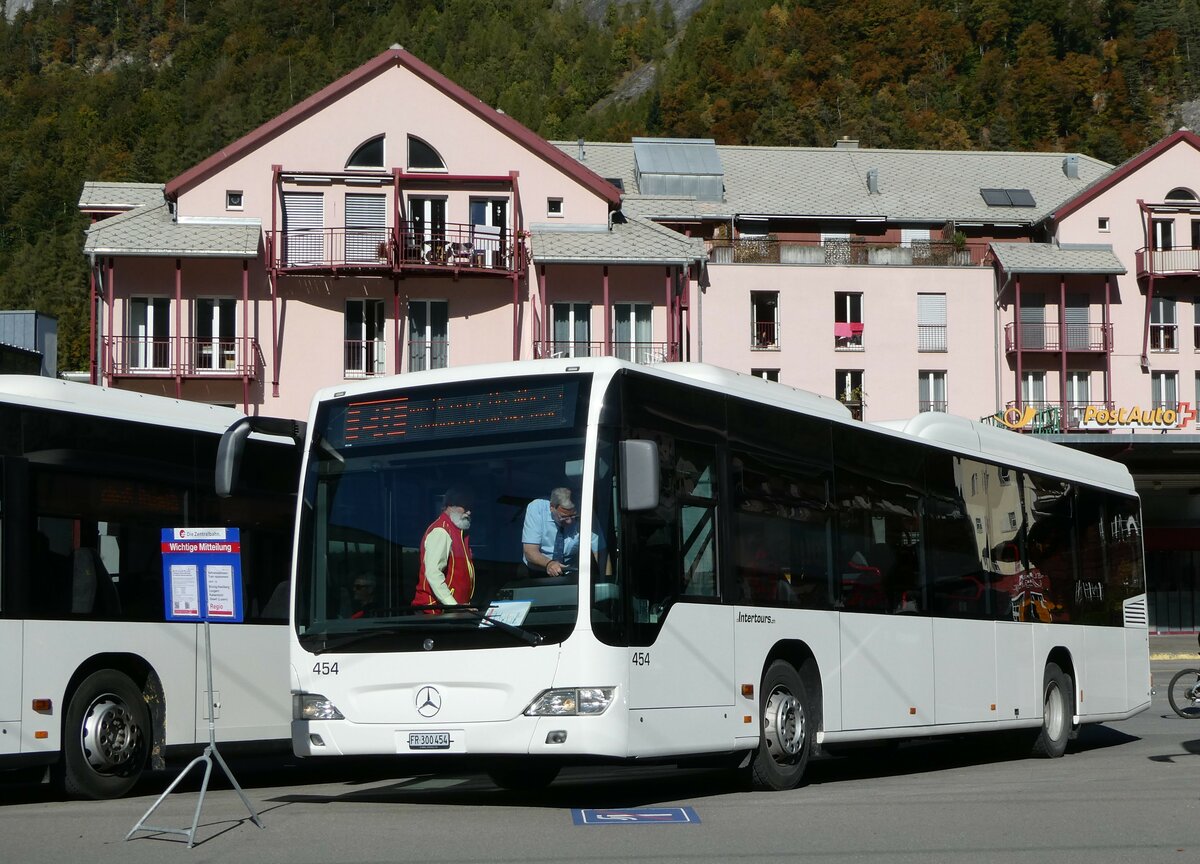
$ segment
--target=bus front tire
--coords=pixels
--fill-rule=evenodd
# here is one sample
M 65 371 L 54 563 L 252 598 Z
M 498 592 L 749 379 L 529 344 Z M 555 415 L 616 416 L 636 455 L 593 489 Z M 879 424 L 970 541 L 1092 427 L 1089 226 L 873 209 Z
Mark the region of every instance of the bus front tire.
M 774 791 L 789 790 L 801 784 L 812 749 L 814 711 L 806 688 L 797 670 L 788 662 L 776 659 L 767 669 L 762 681 L 760 702 L 761 732 L 760 744 L 749 764 L 751 786 L 756 789 Z
M 122 797 L 136 784 L 146 764 L 150 741 L 149 711 L 141 691 L 128 676 L 118 671 L 106 669 L 92 673 L 80 685 L 71 697 L 65 717 L 63 733 L 63 753 L 58 773 L 63 792 L 73 797 L 106 799 Z
M 1071 677 L 1054 662 L 1048 662 L 1045 669 L 1043 684 L 1043 719 L 1042 726 L 1032 746 L 1032 755 L 1045 758 L 1056 758 L 1064 755 L 1071 731 L 1073 713 L 1073 683 Z

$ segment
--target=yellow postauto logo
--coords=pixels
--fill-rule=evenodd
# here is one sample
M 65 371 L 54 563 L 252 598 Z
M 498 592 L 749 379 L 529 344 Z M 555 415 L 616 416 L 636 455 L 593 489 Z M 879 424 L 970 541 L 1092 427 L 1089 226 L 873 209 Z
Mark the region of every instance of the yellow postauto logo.
M 1197 419 L 1197 409 L 1193 408 L 1190 403 L 1180 403 L 1177 408 L 1160 407 L 1151 409 L 1144 409 L 1137 406 L 1109 409 L 1088 405 L 1084 410 L 1080 426 L 1087 429 L 1135 428 L 1164 429 L 1183 429 Z
M 1160 407 L 1151 409 L 1144 409 L 1137 406 L 1108 409 L 1103 407 L 1091 406 L 1085 407 L 1078 423 L 1078 428 L 1095 430 L 1116 429 L 1184 429 L 1192 422 L 1197 420 L 1198 411 L 1188 403 L 1180 403 L 1177 408 Z M 1022 409 L 1011 407 L 996 415 L 997 420 L 1010 429 L 1019 430 L 1029 426 L 1038 412 L 1036 408 L 1027 405 Z

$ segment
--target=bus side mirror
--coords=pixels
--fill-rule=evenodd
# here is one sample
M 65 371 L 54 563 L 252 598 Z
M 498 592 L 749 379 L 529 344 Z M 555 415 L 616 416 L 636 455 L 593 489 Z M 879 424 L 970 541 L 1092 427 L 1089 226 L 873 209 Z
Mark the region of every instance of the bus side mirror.
M 241 459 L 245 449 L 245 443 L 251 431 L 251 418 L 243 417 L 230 426 L 225 432 L 219 442 L 215 466 L 215 475 L 214 480 L 216 493 L 219 497 L 227 498 L 232 496 L 240 470 Z
M 619 442 L 620 486 L 620 508 L 624 511 L 637 511 L 655 509 L 659 503 L 659 458 L 657 445 L 655 441 L 634 439 Z
M 224 433 L 218 446 L 215 468 L 214 482 L 217 495 L 221 497 L 231 497 L 238 481 L 241 462 L 247 439 L 252 432 L 291 439 L 296 446 L 303 445 L 307 426 L 304 422 L 281 418 L 246 416 L 234 422 Z

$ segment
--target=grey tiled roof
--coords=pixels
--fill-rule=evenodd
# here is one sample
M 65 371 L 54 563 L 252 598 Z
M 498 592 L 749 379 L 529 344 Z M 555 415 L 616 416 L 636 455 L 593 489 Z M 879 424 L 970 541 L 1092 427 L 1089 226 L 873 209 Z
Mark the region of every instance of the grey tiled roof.
M 1126 268 L 1114 253 L 1111 246 L 1093 245 L 1071 245 L 1016 243 L 992 243 L 991 247 L 1001 268 L 1007 273 L 1018 274 L 1108 274 L 1121 275 L 1127 272 Z
M 719 145 L 718 150 L 725 174 L 725 198 L 722 215 L 823 216 L 883 218 L 895 222 L 929 222 L 1036 223 L 1112 169 L 1109 164 L 1079 154 L 1077 179 L 1066 177 L 1063 153 L 885 150 L 859 148 L 798 148 Z M 633 143 L 585 142 L 583 164 L 602 176 L 622 179 L 627 197 L 637 193 Z M 980 193 L 980 188 L 1029 189 L 1036 207 L 988 207 Z M 866 177 L 872 168 L 878 172 L 879 194 L 869 194 Z M 579 145 L 572 142 L 555 142 L 564 153 L 579 159 Z M 681 203 L 680 219 L 687 215 L 687 207 Z
M 702 219 L 727 218 L 728 207 L 722 203 L 703 201 L 690 197 L 645 196 L 633 194 L 626 194 L 623 199 L 621 210 L 626 216 L 641 217 L 663 221 L 696 221 Z
M 706 256 L 703 240 L 689 238 L 644 219 L 632 218 L 625 223 L 614 223 L 610 228 L 606 226 L 582 227 L 567 231 L 563 227 L 533 226 L 531 232 L 532 257 L 535 263 L 689 264 Z
M 150 207 L 164 202 L 164 185 L 160 183 L 128 183 L 88 181 L 84 183 L 78 205 L 81 210 L 126 210 L 138 207 Z
M 139 257 L 217 257 L 252 258 L 257 257 L 261 233 L 261 225 L 258 219 L 215 220 L 200 222 L 179 222 L 173 219 L 165 202 L 158 206 L 138 208 L 96 223 L 88 229 L 84 247 L 84 254 L 124 255 Z

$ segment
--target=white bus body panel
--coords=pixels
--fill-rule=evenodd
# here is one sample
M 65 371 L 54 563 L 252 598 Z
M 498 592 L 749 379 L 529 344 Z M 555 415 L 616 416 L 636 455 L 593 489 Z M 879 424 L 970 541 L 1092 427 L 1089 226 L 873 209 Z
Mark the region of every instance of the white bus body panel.
M 21 748 L 20 724 L 22 697 L 22 621 L 0 620 L 0 674 L 0 754 L 19 753 Z
M 283 740 L 288 739 L 291 704 L 287 673 L 288 653 L 287 628 L 277 625 L 243 624 L 211 624 L 209 630 L 213 639 L 213 689 L 218 692 L 219 702 L 216 724 L 216 736 L 218 741 Z M 205 743 L 208 737 L 207 674 L 203 633 L 198 631 L 196 657 L 196 721 L 194 733 L 196 742 Z
M 292 721 L 292 747 L 298 756 L 366 755 L 384 753 L 436 756 L 448 753 L 627 756 L 628 649 L 601 645 L 585 631 L 560 645 L 419 653 L 310 654 L 293 644 L 293 677 L 302 692 L 319 693 L 332 701 L 347 718 L 340 721 Z M 554 687 L 594 687 L 617 687 L 614 703 L 602 716 L 530 717 L 522 713 L 541 692 Z M 452 742 L 450 750 L 412 751 L 408 749 L 408 732 L 447 731 Z M 426 685 L 437 689 L 441 707 L 432 717 L 424 717 L 418 712 L 417 695 Z M 313 666 L 337 663 L 337 675 L 315 675 Z M 549 731 L 567 731 L 566 741 L 560 744 L 546 742 Z M 415 680 L 405 667 L 409 661 L 420 661 L 421 677 Z M 314 744 L 312 735 L 320 736 L 321 745 Z
M 926 725 L 935 721 L 935 706 L 932 620 L 928 618 L 841 613 L 841 676 L 854 685 L 842 689 L 842 729 L 851 730 Z
M 766 657 L 781 643 L 803 643 L 813 655 L 821 676 L 823 728 L 842 729 L 842 693 L 840 672 L 842 661 L 839 614 L 831 611 L 735 606 L 734 631 L 735 636 L 736 694 L 744 683 L 753 686 L 755 695 L 749 699 L 737 696 L 734 719 L 737 725 L 737 748 L 752 748 L 758 746 L 760 735 L 759 695 Z
M 995 656 L 997 685 L 997 721 L 1018 721 L 1042 717 L 1042 698 L 1041 689 L 1045 658 L 1034 654 L 1033 625 L 1029 623 L 1009 621 L 998 621 L 994 623 L 996 648 Z
M 163 686 L 167 746 L 203 744 L 208 738 L 205 654 L 201 624 L 171 623 L 27 620 L 24 625 L 23 657 L 28 679 L 40 682 L 36 691 L 27 694 L 22 752 L 57 752 L 61 747 L 61 722 L 67 707 L 66 687 L 74 674 L 89 658 L 100 653 L 141 657 L 153 670 Z M 213 686 L 220 700 L 215 729 L 217 741 L 287 739 L 290 708 L 287 688 L 286 633 L 278 625 L 211 625 L 214 641 Z M 53 718 L 32 713 L 29 702 L 33 697 L 53 699 Z M 36 728 L 50 732 L 46 739 L 32 739 Z
M 734 670 L 733 607 L 707 604 L 679 603 L 671 607 L 652 646 L 628 648 L 630 756 L 646 757 L 675 752 L 706 752 L 731 750 L 742 717 L 732 711 L 735 693 Z
M 997 678 L 997 635 L 995 622 L 952 619 L 931 619 L 933 626 L 933 643 L 934 685 L 936 697 L 935 720 L 938 724 L 994 721 L 1000 717 Z

